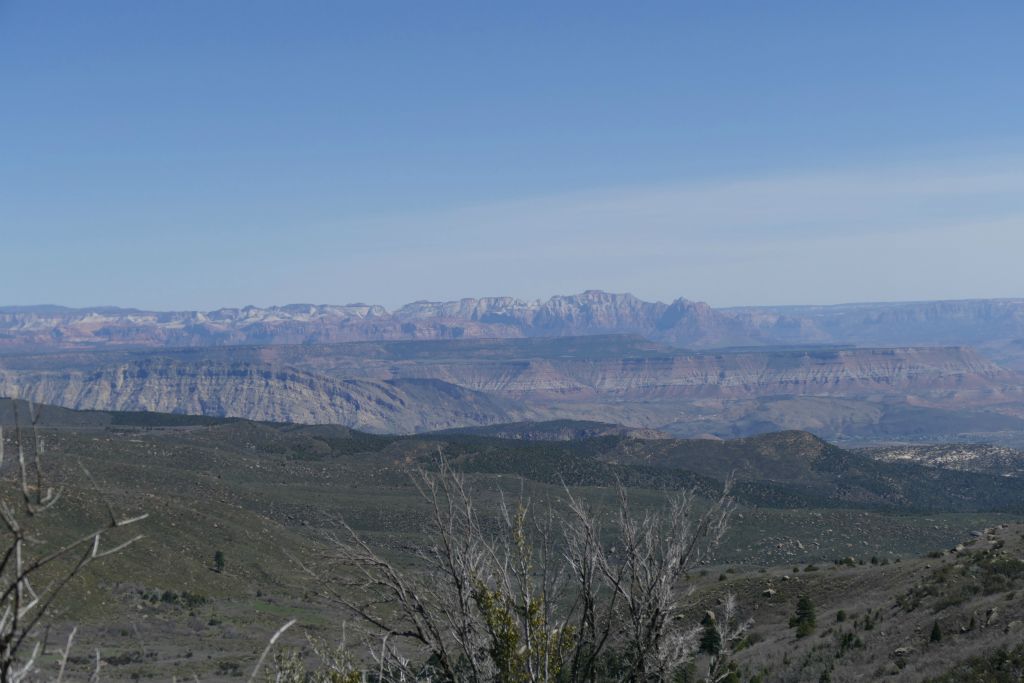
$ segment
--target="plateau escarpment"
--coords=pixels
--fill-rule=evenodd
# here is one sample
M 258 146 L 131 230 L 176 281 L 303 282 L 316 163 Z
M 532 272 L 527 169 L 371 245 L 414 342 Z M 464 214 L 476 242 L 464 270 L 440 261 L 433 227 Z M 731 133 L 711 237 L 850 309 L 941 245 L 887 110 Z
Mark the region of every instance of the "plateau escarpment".
M 587 357 L 465 361 L 441 359 L 431 363 L 364 363 L 362 372 L 380 377 L 431 377 L 482 391 L 496 392 L 519 398 L 591 398 L 595 397 L 657 399 L 670 398 L 750 398 L 768 395 L 822 395 L 855 396 L 906 393 L 932 397 L 936 400 L 972 398 L 998 400 L 1017 392 L 1017 377 L 965 348 L 906 348 L 902 349 L 816 349 L 714 353 L 668 353 L 638 357 L 592 359 Z
M 85 371 L 14 373 L 0 371 L 0 394 L 76 409 L 143 411 L 236 417 L 277 422 L 343 425 L 376 432 L 406 432 L 427 431 L 457 426 L 508 422 L 532 415 L 513 402 L 435 380 L 391 380 L 337 379 L 293 369 L 248 363 L 185 363 L 163 360 L 146 360 Z
M 588 337 L 256 346 L 144 351 L 100 351 L 0 356 L 0 391 L 76 408 L 160 410 L 300 422 L 330 422 L 376 431 L 408 432 L 539 419 L 593 420 L 668 431 L 681 436 L 709 434 L 725 437 L 782 429 L 809 429 L 829 438 L 914 436 L 1024 431 L 1022 379 L 966 348 L 802 348 L 693 352 L 662 346 L 634 336 L 592 336 Z

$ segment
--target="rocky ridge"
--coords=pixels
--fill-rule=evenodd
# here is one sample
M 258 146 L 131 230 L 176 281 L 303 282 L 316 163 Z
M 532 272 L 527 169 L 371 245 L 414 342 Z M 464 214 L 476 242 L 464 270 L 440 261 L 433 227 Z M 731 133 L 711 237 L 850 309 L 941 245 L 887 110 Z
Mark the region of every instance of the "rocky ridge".
M 251 306 L 210 311 L 157 312 L 105 307 L 74 309 L 52 306 L 0 307 L 0 350 L 141 347 L 217 346 L 251 344 L 309 344 L 367 340 L 507 338 L 617 334 L 635 334 L 672 346 L 701 349 L 741 346 L 821 343 L 865 346 L 978 345 L 1024 367 L 1024 299 L 855 304 L 850 305 L 719 308 L 681 298 L 669 303 L 644 301 L 632 295 L 590 290 L 580 294 L 553 297 L 545 301 L 526 301 L 510 297 L 467 298 L 448 302 L 418 301 L 391 312 L 378 305 L 354 304 L 341 306 L 299 304 L 262 308 Z
M 167 411 L 279 421 L 340 424 L 372 431 L 407 432 L 552 419 L 589 420 L 671 432 L 679 437 L 706 434 L 724 437 L 784 429 L 809 429 L 829 438 L 941 433 L 1024 431 L 1024 399 L 1021 378 L 965 348 L 854 349 L 826 348 L 689 352 L 623 336 L 569 338 L 253 346 L 168 350 L 71 352 L 0 356 L 0 395 L 14 395 L 72 408 Z
M 884 462 L 910 462 L 932 467 L 1010 477 L 1024 477 L 1024 452 L 1016 449 L 994 444 L 978 443 L 956 443 L 952 444 L 917 445 L 897 445 L 862 450 L 871 457 Z
M 151 359 L 89 371 L 51 372 L 22 376 L 0 371 L 0 396 L 12 396 L 73 409 L 143 411 L 245 418 L 276 422 L 343 425 L 367 431 L 410 433 L 467 425 L 506 422 L 532 417 L 536 414 L 515 403 L 436 380 L 422 379 L 369 380 L 361 379 L 336 379 L 299 370 L 256 363 L 187 363 L 157 359 Z

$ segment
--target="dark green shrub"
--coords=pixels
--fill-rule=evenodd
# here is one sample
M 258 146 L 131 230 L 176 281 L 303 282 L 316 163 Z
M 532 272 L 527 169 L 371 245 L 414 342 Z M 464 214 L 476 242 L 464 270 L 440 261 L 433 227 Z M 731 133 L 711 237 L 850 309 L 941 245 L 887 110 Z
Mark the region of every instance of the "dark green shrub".
M 798 598 L 795 614 L 790 618 L 790 627 L 796 628 L 796 634 L 798 638 L 805 637 L 813 633 L 816 623 L 815 609 L 813 603 L 807 595 L 803 595 Z

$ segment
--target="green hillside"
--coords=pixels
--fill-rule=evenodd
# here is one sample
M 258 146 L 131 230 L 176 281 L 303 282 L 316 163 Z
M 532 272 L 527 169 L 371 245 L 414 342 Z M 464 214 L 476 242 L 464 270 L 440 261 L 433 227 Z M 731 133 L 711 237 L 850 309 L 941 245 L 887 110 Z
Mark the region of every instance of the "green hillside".
M 331 552 L 331 538 L 343 520 L 399 564 L 416 568 L 413 551 L 422 544 L 430 515 L 408 476 L 413 469 L 435 467 L 439 451 L 467 475 L 485 516 L 493 514 L 499 492 L 558 504 L 564 485 L 599 509 L 615 505 L 611 484 L 625 484 L 637 509 L 660 504 L 667 490 L 695 489 L 704 497 L 718 495 L 724 473 L 736 470 L 738 510 L 722 547 L 700 583 L 709 595 L 731 586 L 746 599 L 745 608 L 761 610 L 758 594 L 768 582 L 789 597 L 779 577 L 796 566 L 831 567 L 837 558 L 852 558 L 854 566 L 804 577 L 855 577 L 869 583 L 884 575 L 886 601 L 894 600 L 897 585 L 911 588 L 927 560 L 912 559 L 970 538 L 971 531 L 1019 520 L 1024 492 L 1012 490 L 993 477 L 936 478 L 934 469 L 887 465 L 835 448 L 808 435 L 788 433 L 728 442 L 643 440 L 617 435 L 558 442 L 512 440 L 470 435 L 380 436 L 332 426 L 303 426 L 158 415 L 68 411 L 43 408 L 40 433 L 47 442 L 46 470 L 65 492 L 46 538 L 67 538 L 102 519 L 104 498 L 125 514 L 148 513 L 142 542 L 96 565 L 70 587 L 53 618 L 54 639 L 75 623 L 80 624 L 78 669 L 87 668 L 88 653 L 98 646 L 111 663 L 105 671 L 109 678 L 192 676 L 209 681 L 242 673 L 273 630 L 288 618 L 298 618 L 300 627 L 286 637 L 285 646 L 302 646 L 305 633 L 338 639 L 347 618 L 321 599 L 303 567 L 316 566 Z M 822 605 L 852 600 L 858 591 L 847 581 L 816 587 Z M 943 507 L 940 489 L 961 481 L 959 492 Z M 225 570 L 215 571 L 214 554 L 223 553 Z M 783 611 L 774 601 L 764 615 Z

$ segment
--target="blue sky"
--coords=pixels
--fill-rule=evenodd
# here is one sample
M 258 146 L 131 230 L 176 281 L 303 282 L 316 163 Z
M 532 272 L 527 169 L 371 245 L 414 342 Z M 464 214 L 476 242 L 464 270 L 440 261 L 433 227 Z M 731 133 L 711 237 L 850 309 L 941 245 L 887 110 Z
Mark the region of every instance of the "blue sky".
M 1018 2 L 561 2 L 277 2 L 0 0 L 0 236 L 6 274 L 0 304 L 123 305 L 157 309 L 367 301 L 392 307 L 411 300 L 506 294 L 528 298 L 600 288 L 666 300 L 681 296 L 727 305 L 1024 296 L 1024 77 L 1024 3 Z

